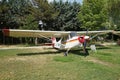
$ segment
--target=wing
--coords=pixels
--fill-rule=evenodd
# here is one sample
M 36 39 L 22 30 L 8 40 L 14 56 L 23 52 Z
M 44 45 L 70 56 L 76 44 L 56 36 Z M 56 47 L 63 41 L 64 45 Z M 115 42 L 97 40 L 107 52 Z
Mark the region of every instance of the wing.
M 107 34 L 107 33 L 113 33 L 114 31 L 113 30 L 104 30 L 104 31 L 83 31 L 83 32 L 77 32 L 78 34 L 84 34 L 88 36 L 88 35 L 91 36 L 90 38 L 90 40 L 100 35 Z M 92 36 L 91 35 L 92 35 Z
M 18 37 L 53 37 L 51 36 L 58 37 L 62 37 L 67 36 L 72 32 L 70 31 L 48 31 L 34 30 L 26 30 L 12 29 L 3 29 L 2 31 L 5 36 Z M 107 31 L 88 31 L 87 35 L 88 34 L 98 34 L 111 32 L 113 31 L 109 30 Z M 79 34 L 77 35 L 81 35 L 84 34 L 85 36 L 87 31 L 80 31 L 75 33 Z
M 114 31 L 113 34 L 120 36 L 120 31 Z
M 66 36 L 71 32 L 57 31 L 48 31 L 34 30 L 25 30 L 11 29 L 3 29 L 2 31 L 5 36 L 18 37 L 53 37 L 51 36 L 57 37 Z
M 112 33 L 114 31 L 112 30 L 105 30 L 101 31 L 80 31 L 76 33 L 80 35 L 81 34 L 91 35 L 92 34 L 101 34 Z

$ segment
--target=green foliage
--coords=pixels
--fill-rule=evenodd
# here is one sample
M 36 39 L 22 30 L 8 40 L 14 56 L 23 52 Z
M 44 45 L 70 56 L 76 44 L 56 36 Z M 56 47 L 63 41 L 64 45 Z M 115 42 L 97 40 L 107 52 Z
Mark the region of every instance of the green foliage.
M 7 5 L 7 1 L 5 0 L 4 1 L 0 1 L 0 30 L 4 24 L 6 27 L 6 22 L 7 18 L 6 14 L 8 10 L 9 9 Z
M 71 56 L 66 56 L 68 57 L 64 56 L 65 57 L 61 56 L 55 56 L 54 59 L 55 61 L 64 62 L 71 62 L 75 59 Z
M 23 22 L 23 25 L 19 27 L 21 28 L 19 29 L 26 29 L 37 30 L 38 28 L 38 22 L 36 21 L 32 21 L 35 19 L 33 15 L 30 14 L 26 16 Z
M 38 29 L 37 27 L 37 23 L 40 19 L 41 20 L 45 23 L 44 25 L 45 29 L 54 30 L 81 30 L 81 28 L 92 30 L 109 29 L 115 29 L 119 30 L 120 22 L 120 9 L 119 11 L 120 1 L 118 0 L 93 0 L 87 1 L 89 0 L 84 0 L 82 5 L 76 2 L 71 3 L 67 1 L 65 2 L 61 1 L 63 0 L 58 1 L 54 0 L 52 3 L 48 3 L 48 1 L 46 0 L 35 0 L 33 1 L 35 5 L 32 4 L 30 0 L 1 0 L 0 3 L 0 28 L 6 27 L 11 28 L 20 28 L 18 27 L 25 29 Z M 79 22 L 78 20 L 79 18 Z
M 19 26 L 23 24 L 23 21 L 25 17 L 29 12 L 28 8 L 29 4 L 28 5 L 28 0 L 23 0 L 25 1 L 21 0 L 10 0 L 6 1 L 8 0 L 4 1 L 5 0 L 1 1 L 1 4 L 4 5 L 0 7 L 2 7 L 2 10 L 0 10 L 1 13 L 0 14 L 2 17 L 2 19 L 0 18 L 1 19 L 0 22 L 1 23 L 4 25 L 0 25 L 3 27 L 12 28 L 19 28 Z
M 32 7 L 31 10 L 32 15 L 35 17 L 35 21 L 37 21 L 42 20 L 45 25 L 44 26 L 45 29 L 50 29 L 52 27 L 52 23 L 55 18 L 57 17 L 58 13 L 59 12 L 56 12 L 51 4 L 49 4 L 47 0 L 35 0 L 37 5 L 36 7 Z
M 108 29 L 107 24 L 108 18 L 108 14 L 107 10 L 105 6 L 105 1 L 103 0 L 93 0 L 87 1 L 89 0 L 84 0 L 83 2 L 83 6 L 82 4 L 81 10 L 78 15 L 78 19 L 81 21 L 82 25 L 81 27 L 89 30 L 97 30 L 104 29 Z
M 55 10 L 59 12 L 59 14 L 54 22 L 54 25 L 52 26 L 54 26 L 56 30 L 67 30 L 71 31 L 76 30 L 80 30 L 80 24 L 76 16 L 77 16 L 77 15 L 79 11 L 79 9 L 81 5 L 79 3 L 75 2 L 71 3 L 67 1 L 65 2 L 64 2 L 61 0 L 58 2 L 54 0 L 54 2 L 52 4 L 55 9 Z
M 107 3 L 108 6 L 107 7 L 109 14 L 109 19 L 111 28 L 112 27 L 114 27 L 114 29 L 119 30 L 120 30 L 120 26 L 119 28 L 120 24 L 120 9 L 119 11 L 120 4 L 120 0 L 107 0 L 108 5 Z

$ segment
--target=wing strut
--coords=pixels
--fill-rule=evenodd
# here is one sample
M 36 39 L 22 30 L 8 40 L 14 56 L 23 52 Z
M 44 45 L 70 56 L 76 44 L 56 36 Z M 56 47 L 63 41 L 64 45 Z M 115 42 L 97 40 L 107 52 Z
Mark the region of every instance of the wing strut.
M 39 36 L 40 36 L 47 39 L 51 41 L 51 39 L 39 34 Z

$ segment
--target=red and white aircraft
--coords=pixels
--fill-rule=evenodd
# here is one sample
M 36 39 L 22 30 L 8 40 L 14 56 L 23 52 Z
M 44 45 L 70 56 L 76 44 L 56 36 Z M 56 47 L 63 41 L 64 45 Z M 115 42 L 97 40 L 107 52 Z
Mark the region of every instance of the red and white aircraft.
M 87 35 L 88 34 L 96 34 L 92 37 L 86 35 L 86 31 L 77 31 L 79 32 L 75 31 L 74 32 L 68 31 L 48 31 L 32 30 L 25 30 L 9 29 L 3 29 L 2 31 L 5 36 L 16 37 L 39 37 L 39 38 L 41 37 L 46 38 L 50 40 L 52 40 L 53 48 L 60 49 L 58 50 L 65 49 L 66 49 L 66 52 L 64 54 L 66 57 L 70 49 L 76 47 L 76 46 L 83 47 L 84 50 L 87 55 L 88 53 L 88 52 L 86 48 L 86 44 L 88 40 L 90 40 L 96 36 L 100 34 L 105 34 L 110 32 L 114 32 L 112 30 L 98 31 L 89 31 L 89 33 L 87 31 Z M 67 39 L 63 41 L 64 36 L 65 37 L 69 37 Z M 60 38 L 61 39 L 57 41 L 56 38 Z

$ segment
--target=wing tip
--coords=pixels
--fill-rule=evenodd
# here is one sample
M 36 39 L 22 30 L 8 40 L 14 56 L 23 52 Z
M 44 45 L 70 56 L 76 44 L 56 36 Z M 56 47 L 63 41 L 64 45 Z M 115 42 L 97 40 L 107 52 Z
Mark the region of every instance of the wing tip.
M 9 29 L 2 29 L 3 35 L 5 36 L 9 36 L 10 32 Z

